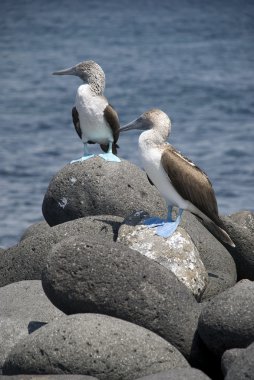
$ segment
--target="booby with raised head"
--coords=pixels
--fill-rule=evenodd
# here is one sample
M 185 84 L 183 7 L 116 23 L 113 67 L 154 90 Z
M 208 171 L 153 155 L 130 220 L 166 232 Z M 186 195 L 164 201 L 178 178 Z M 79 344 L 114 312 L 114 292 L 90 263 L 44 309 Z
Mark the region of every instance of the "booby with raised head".
M 162 111 L 158 109 L 151 109 L 143 114 L 135 120 L 120 129 L 120 132 L 136 129 L 145 131 L 139 137 L 139 151 L 142 163 L 150 181 L 156 186 L 160 193 L 166 200 L 168 207 L 168 216 L 166 221 L 159 218 L 150 218 L 144 222 L 150 227 L 156 228 L 156 234 L 163 237 L 170 237 L 176 229 L 180 222 L 182 211 L 187 210 L 207 222 L 213 232 L 220 239 L 231 246 L 235 246 L 232 240 L 224 229 L 224 225 L 218 214 L 218 208 L 215 194 L 210 181 L 206 174 L 190 160 L 183 155 L 167 142 L 171 129 L 171 123 L 169 117 Z M 177 217 L 174 222 L 171 215 L 173 206 L 177 206 L 180 209 Z
M 117 113 L 103 94 L 105 86 L 105 75 L 101 67 L 94 61 L 88 60 L 80 63 L 70 68 L 54 72 L 53 75 L 74 75 L 79 77 L 84 83 L 78 87 L 75 104 L 72 110 L 72 115 L 74 126 L 84 145 L 84 154 L 80 159 L 72 161 L 72 163 L 89 159 L 95 155 L 88 153 L 87 144 L 99 143 L 105 153 L 98 155 L 108 161 L 120 162 L 120 159 L 116 156 L 120 125 Z

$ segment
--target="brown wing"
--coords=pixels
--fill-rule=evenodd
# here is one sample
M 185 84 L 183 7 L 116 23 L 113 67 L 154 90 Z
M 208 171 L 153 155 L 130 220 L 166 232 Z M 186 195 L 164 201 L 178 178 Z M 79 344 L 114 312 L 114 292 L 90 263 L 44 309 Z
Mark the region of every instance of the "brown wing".
M 82 138 L 82 133 L 80 125 L 79 116 L 78 112 L 75 106 L 74 108 L 73 106 L 72 111 L 72 117 L 74 126 L 77 133 L 80 138 L 81 140 Z
M 185 199 L 189 201 L 211 219 L 219 225 L 221 222 L 218 215 L 218 208 L 217 203 L 212 185 L 209 179 L 205 173 L 193 163 L 170 146 L 163 151 L 161 160 L 163 167 L 170 179 L 177 192 Z
M 108 104 L 106 108 L 104 110 L 104 116 L 112 131 L 113 136 L 114 140 L 114 143 L 115 145 L 119 137 L 119 133 L 120 127 L 119 119 L 117 113 L 113 107 L 109 104 Z

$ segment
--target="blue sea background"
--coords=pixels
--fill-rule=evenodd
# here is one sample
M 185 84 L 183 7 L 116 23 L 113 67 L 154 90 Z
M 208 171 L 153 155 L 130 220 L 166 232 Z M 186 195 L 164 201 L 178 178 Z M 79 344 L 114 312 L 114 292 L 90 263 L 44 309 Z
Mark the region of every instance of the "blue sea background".
M 0 159 L 0 246 L 5 247 L 15 244 L 26 227 L 42 218 L 41 204 L 49 182 L 53 175 L 71 160 L 80 157 L 83 150 L 82 145 L 72 126 L 71 113 L 77 87 L 82 82 L 76 77 L 53 77 L 51 72 L 71 66 L 83 60 L 92 59 L 101 65 L 106 75 L 106 95 L 117 110 L 122 124 L 129 122 L 151 107 L 161 108 L 170 116 L 173 125 L 170 142 L 202 168 L 209 176 L 216 192 L 220 213 L 227 214 L 243 209 L 253 210 L 254 204 L 254 18 L 254 1 L 157 0 L 117 1 L 82 0 L 62 1 L 2 0 L 0 15 Z M 119 155 L 140 165 L 137 150 L 138 133 L 134 132 L 121 136 Z

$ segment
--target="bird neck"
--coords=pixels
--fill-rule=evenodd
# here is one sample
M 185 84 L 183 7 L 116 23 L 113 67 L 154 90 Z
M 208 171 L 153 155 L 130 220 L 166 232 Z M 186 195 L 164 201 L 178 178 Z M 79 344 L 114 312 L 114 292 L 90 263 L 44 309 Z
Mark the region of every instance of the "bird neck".
M 155 147 L 162 144 L 166 142 L 167 140 L 168 135 L 167 134 L 166 139 L 159 131 L 153 128 L 151 129 L 146 131 L 142 133 L 141 134 L 139 138 L 139 145 L 142 146 L 151 147 Z
M 103 95 L 103 94 L 105 87 L 105 77 L 99 73 L 97 74 L 99 75 L 93 75 L 88 78 L 87 83 L 88 83 L 93 94 L 98 95 Z

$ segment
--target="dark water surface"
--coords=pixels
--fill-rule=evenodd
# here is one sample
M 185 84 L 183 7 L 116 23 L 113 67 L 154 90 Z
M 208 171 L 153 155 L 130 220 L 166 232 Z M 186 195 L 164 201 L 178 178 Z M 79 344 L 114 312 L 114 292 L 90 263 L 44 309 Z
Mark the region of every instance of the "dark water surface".
M 107 0 L 26 1 L 2 0 L 0 15 L 0 203 L 1 214 L 0 229 L 0 246 L 8 246 L 17 242 L 19 236 L 27 226 L 41 218 L 41 203 L 51 177 L 69 161 L 80 156 L 82 152 L 82 145 L 72 127 L 71 112 L 79 79 L 74 77 L 51 77 L 52 71 L 67 67 L 87 59 L 93 59 L 103 67 L 107 78 L 106 95 L 117 110 L 122 124 L 130 121 L 149 108 L 159 107 L 170 115 L 173 125 L 170 142 L 207 172 L 213 183 L 221 213 L 230 213 L 243 209 L 254 209 L 254 15 L 254 1 L 181 1 Z M 137 153 L 137 141 L 138 133 L 122 135 L 120 156 L 139 164 Z

